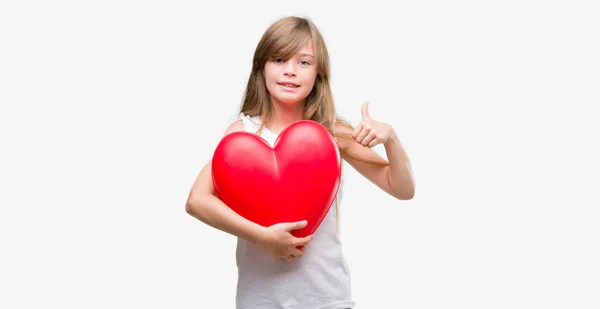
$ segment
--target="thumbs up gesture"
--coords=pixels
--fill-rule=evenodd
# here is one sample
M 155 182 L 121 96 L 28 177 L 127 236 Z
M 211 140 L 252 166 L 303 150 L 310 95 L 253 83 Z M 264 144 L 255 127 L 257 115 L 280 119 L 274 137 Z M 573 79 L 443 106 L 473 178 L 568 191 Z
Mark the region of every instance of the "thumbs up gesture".
M 368 109 L 368 102 L 364 101 L 361 107 L 362 120 L 353 131 L 352 136 L 360 145 L 371 148 L 379 144 L 386 144 L 395 137 L 394 129 L 388 124 L 376 121 L 370 116 Z

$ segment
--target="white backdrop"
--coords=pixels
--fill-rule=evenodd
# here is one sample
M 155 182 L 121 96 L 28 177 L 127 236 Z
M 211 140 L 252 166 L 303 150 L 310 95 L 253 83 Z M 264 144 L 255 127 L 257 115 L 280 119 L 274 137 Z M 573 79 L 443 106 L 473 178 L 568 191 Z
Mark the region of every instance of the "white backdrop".
M 237 114 L 255 47 L 264 30 L 279 17 L 294 15 L 312 18 L 324 35 L 331 55 L 333 91 L 340 113 L 355 124 L 360 120 L 360 102 L 369 99 L 372 117 L 393 124 L 412 162 L 416 178 L 416 198 L 400 202 L 386 195 L 346 165 L 347 176 L 341 219 L 344 252 L 351 271 L 356 308 L 600 308 L 599 199 L 596 194 L 599 183 L 598 113 L 590 110 L 600 102 L 599 11 L 587 1 L 422 1 L 390 5 L 367 0 L 356 4 L 278 1 L 201 4 L 197 1 L 121 1 L 3 1 L 0 5 L 0 131 L 2 146 L 0 168 L 0 308 L 233 308 L 236 277 L 234 237 L 209 227 L 185 213 L 184 206 L 189 189 L 231 120 Z

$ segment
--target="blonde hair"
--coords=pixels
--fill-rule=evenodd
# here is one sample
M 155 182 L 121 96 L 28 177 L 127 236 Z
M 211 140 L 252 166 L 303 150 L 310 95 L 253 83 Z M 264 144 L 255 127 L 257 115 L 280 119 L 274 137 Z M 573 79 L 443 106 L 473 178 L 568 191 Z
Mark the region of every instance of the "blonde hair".
M 307 18 L 291 16 L 282 18 L 270 25 L 261 38 L 256 48 L 253 59 L 252 67 L 240 111 L 250 117 L 259 116 L 262 120 L 258 134 L 271 119 L 273 110 L 272 103 L 265 81 L 264 69 L 266 62 L 272 59 L 288 59 L 307 43 L 312 42 L 315 53 L 315 62 L 317 66 L 317 73 L 313 88 L 305 100 L 303 119 L 315 121 L 324 126 L 334 137 L 353 140 L 352 135 L 334 132 L 334 126 L 344 126 L 353 130 L 352 125 L 337 115 L 330 84 L 330 60 L 324 39 L 314 23 Z M 354 159 L 379 165 L 390 165 L 386 160 L 376 160 L 363 158 L 340 147 L 340 153 Z M 336 196 L 336 215 L 338 208 L 338 201 Z

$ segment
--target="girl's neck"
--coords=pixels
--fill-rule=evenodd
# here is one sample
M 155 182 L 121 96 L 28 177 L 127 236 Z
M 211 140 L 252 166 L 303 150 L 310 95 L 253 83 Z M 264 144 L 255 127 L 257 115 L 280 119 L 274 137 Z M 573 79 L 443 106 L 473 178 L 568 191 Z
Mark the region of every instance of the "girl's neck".
M 303 120 L 304 110 L 304 102 L 301 102 L 293 104 L 284 104 L 273 102 L 273 108 L 271 120 L 269 122 L 266 126 L 271 132 L 278 134 L 290 125 L 298 121 Z

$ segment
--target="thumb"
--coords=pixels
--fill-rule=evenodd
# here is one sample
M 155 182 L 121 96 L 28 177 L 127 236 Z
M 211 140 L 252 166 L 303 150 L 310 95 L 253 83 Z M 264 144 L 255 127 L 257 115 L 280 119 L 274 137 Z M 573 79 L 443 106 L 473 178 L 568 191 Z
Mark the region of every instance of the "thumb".
M 362 117 L 363 119 L 370 118 L 370 115 L 368 109 L 369 102 L 365 101 L 364 101 L 361 107 L 361 111 Z

